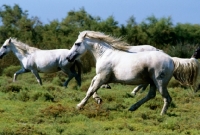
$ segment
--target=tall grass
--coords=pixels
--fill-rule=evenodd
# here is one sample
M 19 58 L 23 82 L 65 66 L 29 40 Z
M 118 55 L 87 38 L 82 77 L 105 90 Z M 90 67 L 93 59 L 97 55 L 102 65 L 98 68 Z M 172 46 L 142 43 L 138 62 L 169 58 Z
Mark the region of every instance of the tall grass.
M 85 95 L 91 80 L 94 75 L 94 69 L 89 73 L 83 74 L 82 78 L 83 82 L 81 88 L 77 87 L 76 81 L 73 79 L 69 84 L 68 88 L 61 87 L 59 82 L 63 82 L 64 77 L 60 77 L 60 73 L 53 75 L 55 77 L 43 79 L 43 86 L 39 85 L 31 73 L 19 75 L 17 82 L 13 83 L 11 72 L 9 76 L 5 71 L 0 78 L 0 117 L 1 115 L 0 124 L 0 135 L 28 135 L 32 134 L 37 135 L 94 135 L 92 134 L 100 135 L 104 134 L 113 135 L 127 135 L 134 134 L 141 135 L 145 134 L 150 135 L 154 134 L 167 135 L 187 134 L 189 135 L 200 134 L 200 92 L 193 94 L 189 88 L 185 87 L 180 87 L 174 79 L 171 80 L 168 89 L 173 101 L 168 110 L 167 114 L 163 116 L 160 116 L 160 112 L 163 105 L 163 100 L 158 92 L 156 98 L 153 99 L 146 103 L 137 110 L 129 113 L 128 108 L 147 94 L 148 90 L 141 93 L 140 92 L 134 97 L 129 94 L 135 86 L 129 86 L 118 84 L 111 84 L 112 89 L 99 89 L 98 94 L 102 97 L 103 101 L 102 105 L 97 105 L 93 99 L 91 98 L 86 105 L 83 110 L 78 111 L 75 107 Z M 40 74 L 41 78 L 48 77 L 48 75 Z M 9 69 L 12 70 L 16 68 L 14 67 Z M 10 72 L 8 68 L 6 72 Z

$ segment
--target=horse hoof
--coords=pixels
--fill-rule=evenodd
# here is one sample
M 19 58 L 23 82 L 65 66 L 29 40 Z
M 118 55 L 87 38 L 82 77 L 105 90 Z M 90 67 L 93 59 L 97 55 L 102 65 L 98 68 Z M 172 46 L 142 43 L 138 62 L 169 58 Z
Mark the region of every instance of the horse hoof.
M 82 110 L 84 108 L 78 104 L 76 107 L 77 110 Z
M 136 109 L 139 108 L 134 105 L 130 107 L 129 110 L 129 111 L 133 111 L 138 110 Z
M 135 111 L 135 109 L 129 108 L 128 111 Z
M 111 86 L 107 85 L 109 84 L 104 84 L 99 88 L 111 89 Z
M 102 99 L 98 98 L 99 99 L 96 99 L 97 104 L 101 104 L 102 103 Z
M 132 96 L 136 96 L 136 93 L 134 92 L 131 93 Z

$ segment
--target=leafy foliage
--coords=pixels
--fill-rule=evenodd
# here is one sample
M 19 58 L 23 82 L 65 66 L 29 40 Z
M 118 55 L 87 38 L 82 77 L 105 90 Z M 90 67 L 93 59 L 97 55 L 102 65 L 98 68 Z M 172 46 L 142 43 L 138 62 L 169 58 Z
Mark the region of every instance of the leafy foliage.
M 66 134 L 81 135 L 100 134 L 122 134 L 126 135 L 133 134 L 169 134 L 173 135 L 178 134 L 199 134 L 200 129 L 199 114 L 199 102 L 200 96 L 199 91 L 194 94 L 189 88 L 181 86 L 173 78 L 168 86 L 169 92 L 173 101 L 166 116 L 159 115 L 163 102 L 162 97 L 158 94 L 155 98 L 151 100 L 134 112 L 127 112 L 128 107 L 146 95 L 148 90 L 138 94 L 134 97 L 129 94 L 134 86 L 129 86 L 117 84 L 111 84 L 112 90 L 103 89 L 98 91 L 104 101 L 102 105 L 97 105 L 91 98 L 88 102 L 84 110 L 79 111 L 75 109 L 75 105 L 84 97 L 87 90 L 95 73 L 95 63 L 91 56 L 87 54 L 81 59 L 84 73 L 82 77 L 83 85 L 79 88 L 74 80 L 71 81 L 68 88 L 63 88 L 62 83 L 67 77 L 61 73 L 47 74 L 41 74 L 44 85 L 40 87 L 31 73 L 19 75 L 17 82 L 12 83 L 13 74 L 20 69 L 19 62 L 13 54 L 9 54 L 0 61 L 0 94 L 1 98 L 0 113 L 1 117 L 0 122 L 0 134 L 24 135 L 33 134 L 47 135 Z M 183 24 L 179 23 L 174 25 L 170 17 L 157 18 L 154 16 L 149 16 L 142 22 L 139 25 L 133 15 L 129 18 L 126 24 L 119 25 L 113 15 L 104 20 L 99 17 L 95 17 L 88 14 L 83 7 L 78 11 L 73 10 L 67 13 L 67 15 L 61 22 L 54 20 L 44 25 L 37 16 L 29 18 L 28 11 L 23 11 L 17 4 L 12 7 L 8 5 L 3 5 L 0 9 L 0 44 L 10 37 L 16 37 L 21 41 L 38 48 L 43 49 L 70 48 L 76 39 L 80 31 L 89 30 L 100 31 L 116 37 L 120 37 L 127 42 L 133 45 L 146 44 L 150 44 L 158 48 L 163 50 L 170 55 L 176 57 L 189 58 L 200 42 L 200 24 Z
M 68 12 L 66 17 L 60 22 L 58 20 L 54 20 L 46 24 L 42 24 L 42 23 L 37 16 L 29 18 L 28 11 L 24 11 L 16 4 L 12 7 L 8 5 L 3 5 L 0 11 L 0 18 L 1 22 L 0 29 L 0 43 L 3 43 L 7 38 L 12 37 L 16 37 L 21 41 L 26 43 L 32 46 L 37 47 L 41 49 L 49 49 L 70 48 L 73 44 L 77 37 L 79 32 L 85 30 L 89 30 L 100 31 L 113 36 L 118 37 L 122 37 L 122 39 L 133 45 L 146 44 L 150 44 L 160 49 L 162 49 L 167 53 L 173 56 L 184 57 L 190 57 L 190 56 L 199 44 L 200 37 L 200 24 L 191 25 L 193 24 L 183 24 L 179 23 L 175 25 L 172 22 L 172 18 L 170 17 L 156 18 L 155 16 L 151 16 L 147 17 L 144 21 L 139 24 L 134 20 L 136 20 L 133 15 L 128 19 L 126 24 L 119 25 L 114 16 L 110 16 L 104 20 L 98 16 L 96 17 L 88 14 L 83 7 L 78 11 L 72 10 Z M 10 65 L 19 65 L 18 60 L 12 55 L 8 55 L 0 61 L 1 69 Z M 95 67 L 94 62 L 88 54 L 82 60 L 84 64 L 83 65 L 84 72 L 91 72 L 91 67 Z M 186 49 L 188 53 L 183 53 Z

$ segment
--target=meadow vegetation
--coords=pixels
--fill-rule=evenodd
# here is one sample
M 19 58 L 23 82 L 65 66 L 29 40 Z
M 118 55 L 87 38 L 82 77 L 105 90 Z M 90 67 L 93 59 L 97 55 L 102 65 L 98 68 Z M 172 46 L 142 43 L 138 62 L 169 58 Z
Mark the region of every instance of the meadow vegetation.
M 146 135 L 150 134 L 171 135 L 181 134 L 186 135 L 200 134 L 200 103 L 200 92 L 194 93 L 187 87 L 181 87 L 176 80 L 172 79 L 168 87 L 170 95 L 174 99 L 168 110 L 167 114 L 163 116 L 160 116 L 160 112 L 164 101 L 158 92 L 156 98 L 155 98 L 146 103 L 137 110 L 133 112 L 129 112 L 128 109 L 131 105 L 146 95 L 148 91 L 138 92 L 136 96 L 133 97 L 130 93 L 134 87 L 120 84 L 111 84 L 112 89 L 100 89 L 98 93 L 100 94 L 103 99 L 103 103 L 101 105 L 97 105 L 93 99 L 90 99 L 84 110 L 76 110 L 76 105 L 84 96 L 90 84 L 90 82 L 95 73 L 94 67 L 91 72 L 83 74 L 82 78 L 83 82 L 81 87 L 78 87 L 74 79 L 69 84 L 68 88 L 65 88 L 60 85 L 67 76 L 61 72 L 53 74 L 41 74 L 44 83 L 42 87 L 39 85 L 33 75 L 30 73 L 19 75 L 17 82 L 13 83 L 12 80 L 12 76 L 15 70 L 21 68 L 18 66 L 11 66 L 4 70 L 0 79 L 0 130 L 0 135 L 28 135 L 32 134 L 37 135 L 94 135 L 92 134 L 100 135 L 104 134 L 113 135 L 130 135 L 128 134 Z
M 128 135 L 132 134 L 141 135 L 178 135 L 196 135 L 200 134 L 200 91 L 194 94 L 189 87 L 181 86 L 173 77 L 168 86 L 169 92 L 173 100 L 166 115 L 160 117 L 160 112 L 163 105 L 163 100 L 158 92 L 156 97 L 143 105 L 137 110 L 133 112 L 128 111 L 129 107 L 147 94 L 148 90 L 138 93 L 134 97 L 130 94 L 135 86 L 131 86 L 119 84 L 110 84 L 113 89 L 100 89 L 98 92 L 104 101 L 101 105 L 97 105 L 93 99 L 90 99 L 84 109 L 80 111 L 76 109 L 76 104 L 80 102 L 84 97 L 92 79 L 95 74 L 94 63 L 89 54 L 81 59 L 83 65 L 82 86 L 78 87 L 74 79 L 69 84 L 68 88 L 61 87 L 67 76 L 60 72 L 52 74 L 40 74 L 44 85 L 40 86 L 32 73 L 26 73 L 18 76 L 17 82 L 12 82 L 14 72 L 20 69 L 19 62 L 14 55 L 10 53 L 0 60 L 0 135 L 95 135 Z M 42 49 L 52 49 L 71 48 L 76 39 L 80 31 L 87 30 L 100 31 L 115 37 L 122 37 L 122 39 L 131 45 L 149 44 L 161 49 L 170 56 L 184 58 L 190 58 L 194 51 L 200 43 L 200 24 L 180 24 L 182 23 L 173 24 L 171 17 L 156 18 L 155 16 L 150 16 L 145 19 L 141 23 L 137 23 L 133 15 L 127 19 L 127 23 L 119 25 L 113 15 L 104 20 L 97 16 L 97 17 L 88 14 L 83 7 L 78 11 L 70 10 L 62 21 L 54 20 L 44 25 L 37 16 L 29 18 L 28 11 L 22 9 L 17 4 L 12 7 L 8 5 L 2 5 L 0 9 L 0 40 L 1 46 L 8 37 L 14 37 L 28 45 Z

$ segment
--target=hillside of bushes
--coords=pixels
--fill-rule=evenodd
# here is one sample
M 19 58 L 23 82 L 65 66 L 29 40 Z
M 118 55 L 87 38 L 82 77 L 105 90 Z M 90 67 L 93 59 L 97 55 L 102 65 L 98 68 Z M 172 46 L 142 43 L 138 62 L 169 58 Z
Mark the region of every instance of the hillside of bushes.
M 61 86 L 68 76 L 61 72 L 50 74 L 40 74 L 44 85 L 40 86 L 32 73 L 27 73 L 19 75 L 16 82 L 13 82 L 13 74 L 20 69 L 19 62 L 11 52 L 0 61 L 0 135 L 95 135 L 128 135 L 132 134 L 141 135 L 196 135 L 200 134 L 200 94 L 198 90 L 195 94 L 188 86 L 181 86 L 173 77 L 168 86 L 169 93 L 172 98 L 172 102 L 169 107 L 166 115 L 160 116 L 160 112 L 164 102 L 158 91 L 157 96 L 143 105 L 137 110 L 133 112 L 128 111 L 129 107 L 147 95 L 148 89 L 143 92 L 139 92 L 134 96 L 130 94 L 135 86 L 131 86 L 120 84 L 110 84 L 113 89 L 99 89 L 98 94 L 103 98 L 103 102 L 100 106 L 91 98 L 86 105 L 83 110 L 77 110 L 76 105 L 82 100 L 86 93 L 95 74 L 94 63 L 89 54 L 82 58 L 83 70 L 81 88 L 77 85 L 75 80 L 70 81 L 67 88 Z M 42 49 L 51 49 L 70 48 L 76 39 L 80 31 L 90 30 L 103 32 L 115 37 L 120 37 L 125 41 L 132 45 L 149 44 L 163 50 L 170 55 L 182 58 L 190 58 L 194 51 L 199 46 L 200 40 L 200 24 L 173 24 L 171 17 L 163 18 L 157 18 L 154 16 L 149 16 L 140 23 L 136 22 L 134 16 L 127 18 L 127 23 L 120 26 L 113 16 L 109 16 L 107 19 L 103 20 L 98 16 L 92 16 L 86 12 L 83 7 L 77 11 L 71 10 L 62 21 L 54 20 L 44 25 L 37 16 L 33 17 L 29 17 L 28 12 L 21 9 L 19 5 L 15 5 L 12 7 L 8 5 L 3 5 L 0 9 L 0 43 L 3 44 L 5 40 L 10 37 L 14 37 L 27 44 Z
M 42 49 L 56 49 L 65 48 L 70 49 L 73 44 L 77 38 L 79 32 L 86 30 L 100 31 L 115 37 L 120 37 L 129 44 L 134 45 L 149 44 L 163 50 L 170 55 L 183 58 L 189 58 L 200 43 L 200 24 L 185 24 L 179 23 L 173 25 L 171 17 L 163 18 L 157 18 L 154 16 L 150 16 L 146 18 L 143 22 L 139 23 L 136 22 L 134 16 L 127 18 L 127 23 L 125 24 L 119 25 L 117 20 L 113 16 L 109 16 L 105 21 L 98 16 L 92 16 L 86 12 L 84 7 L 77 11 L 72 10 L 68 12 L 66 17 L 62 21 L 54 20 L 47 24 L 43 24 L 37 16 L 29 17 L 27 9 L 25 11 L 18 5 L 14 5 L 13 7 L 8 5 L 2 5 L 0 9 L 0 43 L 3 44 L 5 40 L 10 37 L 14 37 L 23 42 L 29 45 Z M 18 65 L 19 61 L 11 53 L 0 61 L 1 73 L 3 68 L 12 65 Z M 87 54 L 82 60 L 84 64 L 84 72 L 89 72 L 94 65 L 93 61 L 90 58 Z

